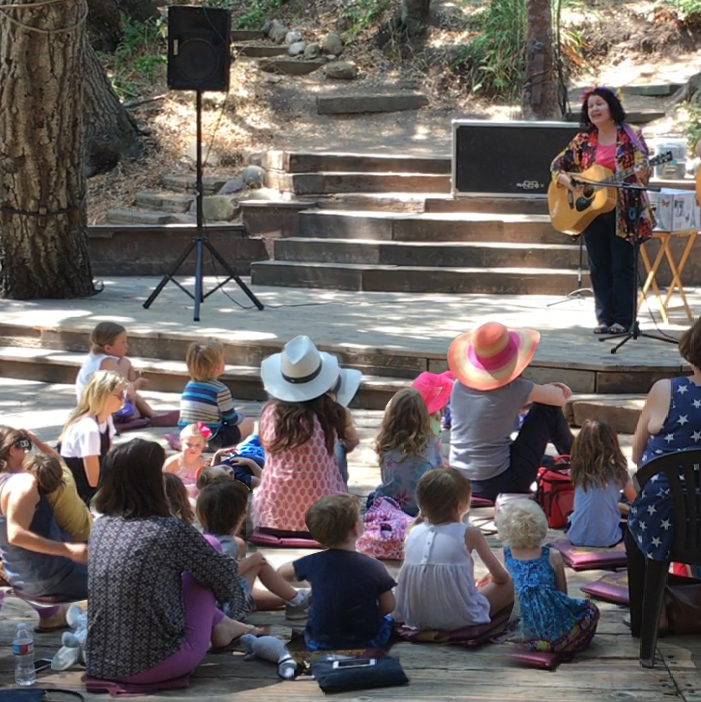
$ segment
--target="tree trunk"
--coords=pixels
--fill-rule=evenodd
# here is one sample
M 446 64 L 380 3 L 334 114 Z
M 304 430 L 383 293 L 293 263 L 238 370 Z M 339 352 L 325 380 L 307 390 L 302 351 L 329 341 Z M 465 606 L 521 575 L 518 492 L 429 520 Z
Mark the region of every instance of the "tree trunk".
M 158 17 L 159 13 L 158 8 L 152 0 L 88 0 L 89 10 L 87 25 L 87 32 L 91 46 L 97 51 L 111 53 L 116 49 L 122 37 L 121 12 L 133 20 L 143 22 Z
M 122 158 L 139 158 L 142 150 L 137 126 L 119 100 L 107 78 L 94 50 L 87 42 L 84 51 L 85 76 L 83 97 L 84 119 L 84 133 L 86 145 L 85 168 L 87 177 L 113 169 Z
M 414 36 L 422 34 L 426 29 L 429 22 L 431 0 L 402 0 L 400 11 L 400 17 L 401 25 L 410 36 Z
M 0 295 L 13 299 L 72 298 L 94 294 L 88 247 L 86 220 L 86 186 L 83 161 L 82 88 L 84 72 L 85 1 L 70 0 L 26 8 L 16 7 L 22 0 L 0 0 L 3 16 L 0 22 L 0 230 Z M 5 10 L 2 5 L 15 5 Z
M 526 0 L 527 26 L 526 61 L 526 71 L 522 97 L 522 107 L 524 119 L 553 119 L 559 115 L 553 56 L 551 4 L 550 0 Z

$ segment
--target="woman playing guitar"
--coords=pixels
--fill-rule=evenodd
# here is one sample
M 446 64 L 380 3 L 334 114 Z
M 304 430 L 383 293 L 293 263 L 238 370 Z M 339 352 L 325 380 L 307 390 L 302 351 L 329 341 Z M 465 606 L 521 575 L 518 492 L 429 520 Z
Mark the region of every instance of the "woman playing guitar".
M 582 232 L 587 250 L 591 282 L 594 292 L 597 322 L 594 334 L 626 333 L 633 324 L 635 300 L 634 284 L 634 258 L 633 241 L 651 237 L 653 222 L 646 192 L 642 191 L 642 214 L 638 222 L 631 221 L 629 212 L 635 211 L 635 198 L 638 192 L 619 190 L 615 209 L 597 216 Z M 551 164 L 552 177 L 558 185 L 579 194 L 579 187 L 568 174 L 583 172 L 596 164 L 615 172 L 633 167 L 640 168 L 627 181 L 645 183 L 649 177 L 648 148 L 639 130 L 635 130 L 625 121 L 626 115 L 620 100 L 611 88 L 599 86 L 584 93 L 580 120 L 581 130 Z

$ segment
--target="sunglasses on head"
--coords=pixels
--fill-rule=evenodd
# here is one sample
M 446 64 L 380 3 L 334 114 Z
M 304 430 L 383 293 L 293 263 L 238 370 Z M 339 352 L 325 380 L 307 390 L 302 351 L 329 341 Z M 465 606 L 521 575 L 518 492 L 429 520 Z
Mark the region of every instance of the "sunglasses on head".
M 17 448 L 22 449 L 29 451 L 32 449 L 32 443 L 29 439 L 25 438 L 21 438 L 14 442 L 13 446 Z

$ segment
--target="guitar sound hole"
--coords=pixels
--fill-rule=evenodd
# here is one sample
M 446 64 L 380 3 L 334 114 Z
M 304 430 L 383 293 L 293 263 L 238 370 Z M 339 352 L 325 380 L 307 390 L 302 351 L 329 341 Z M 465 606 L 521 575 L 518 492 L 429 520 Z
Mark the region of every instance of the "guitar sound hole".
M 576 201 L 575 205 L 578 212 L 581 212 L 587 209 L 591 205 L 593 198 L 588 198 L 581 195 Z

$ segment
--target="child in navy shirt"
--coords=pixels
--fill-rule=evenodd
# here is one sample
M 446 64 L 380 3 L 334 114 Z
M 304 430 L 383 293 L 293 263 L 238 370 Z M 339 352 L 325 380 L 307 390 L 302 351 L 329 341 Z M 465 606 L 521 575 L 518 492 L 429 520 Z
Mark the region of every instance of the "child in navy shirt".
M 310 582 L 312 589 L 312 599 L 309 617 L 305 632 L 305 640 L 309 650 L 324 650 L 365 647 L 380 647 L 386 644 L 391 634 L 393 622 L 389 615 L 395 608 L 395 599 L 391 589 L 396 585 L 381 562 L 356 551 L 356 542 L 364 530 L 356 496 L 349 494 L 333 494 L 322 497 L 306 512 L 305 523 L 314 539 L 326 546 L 327 550 L 307 556 L 280 567 L 279 572 L 285 579 Z

